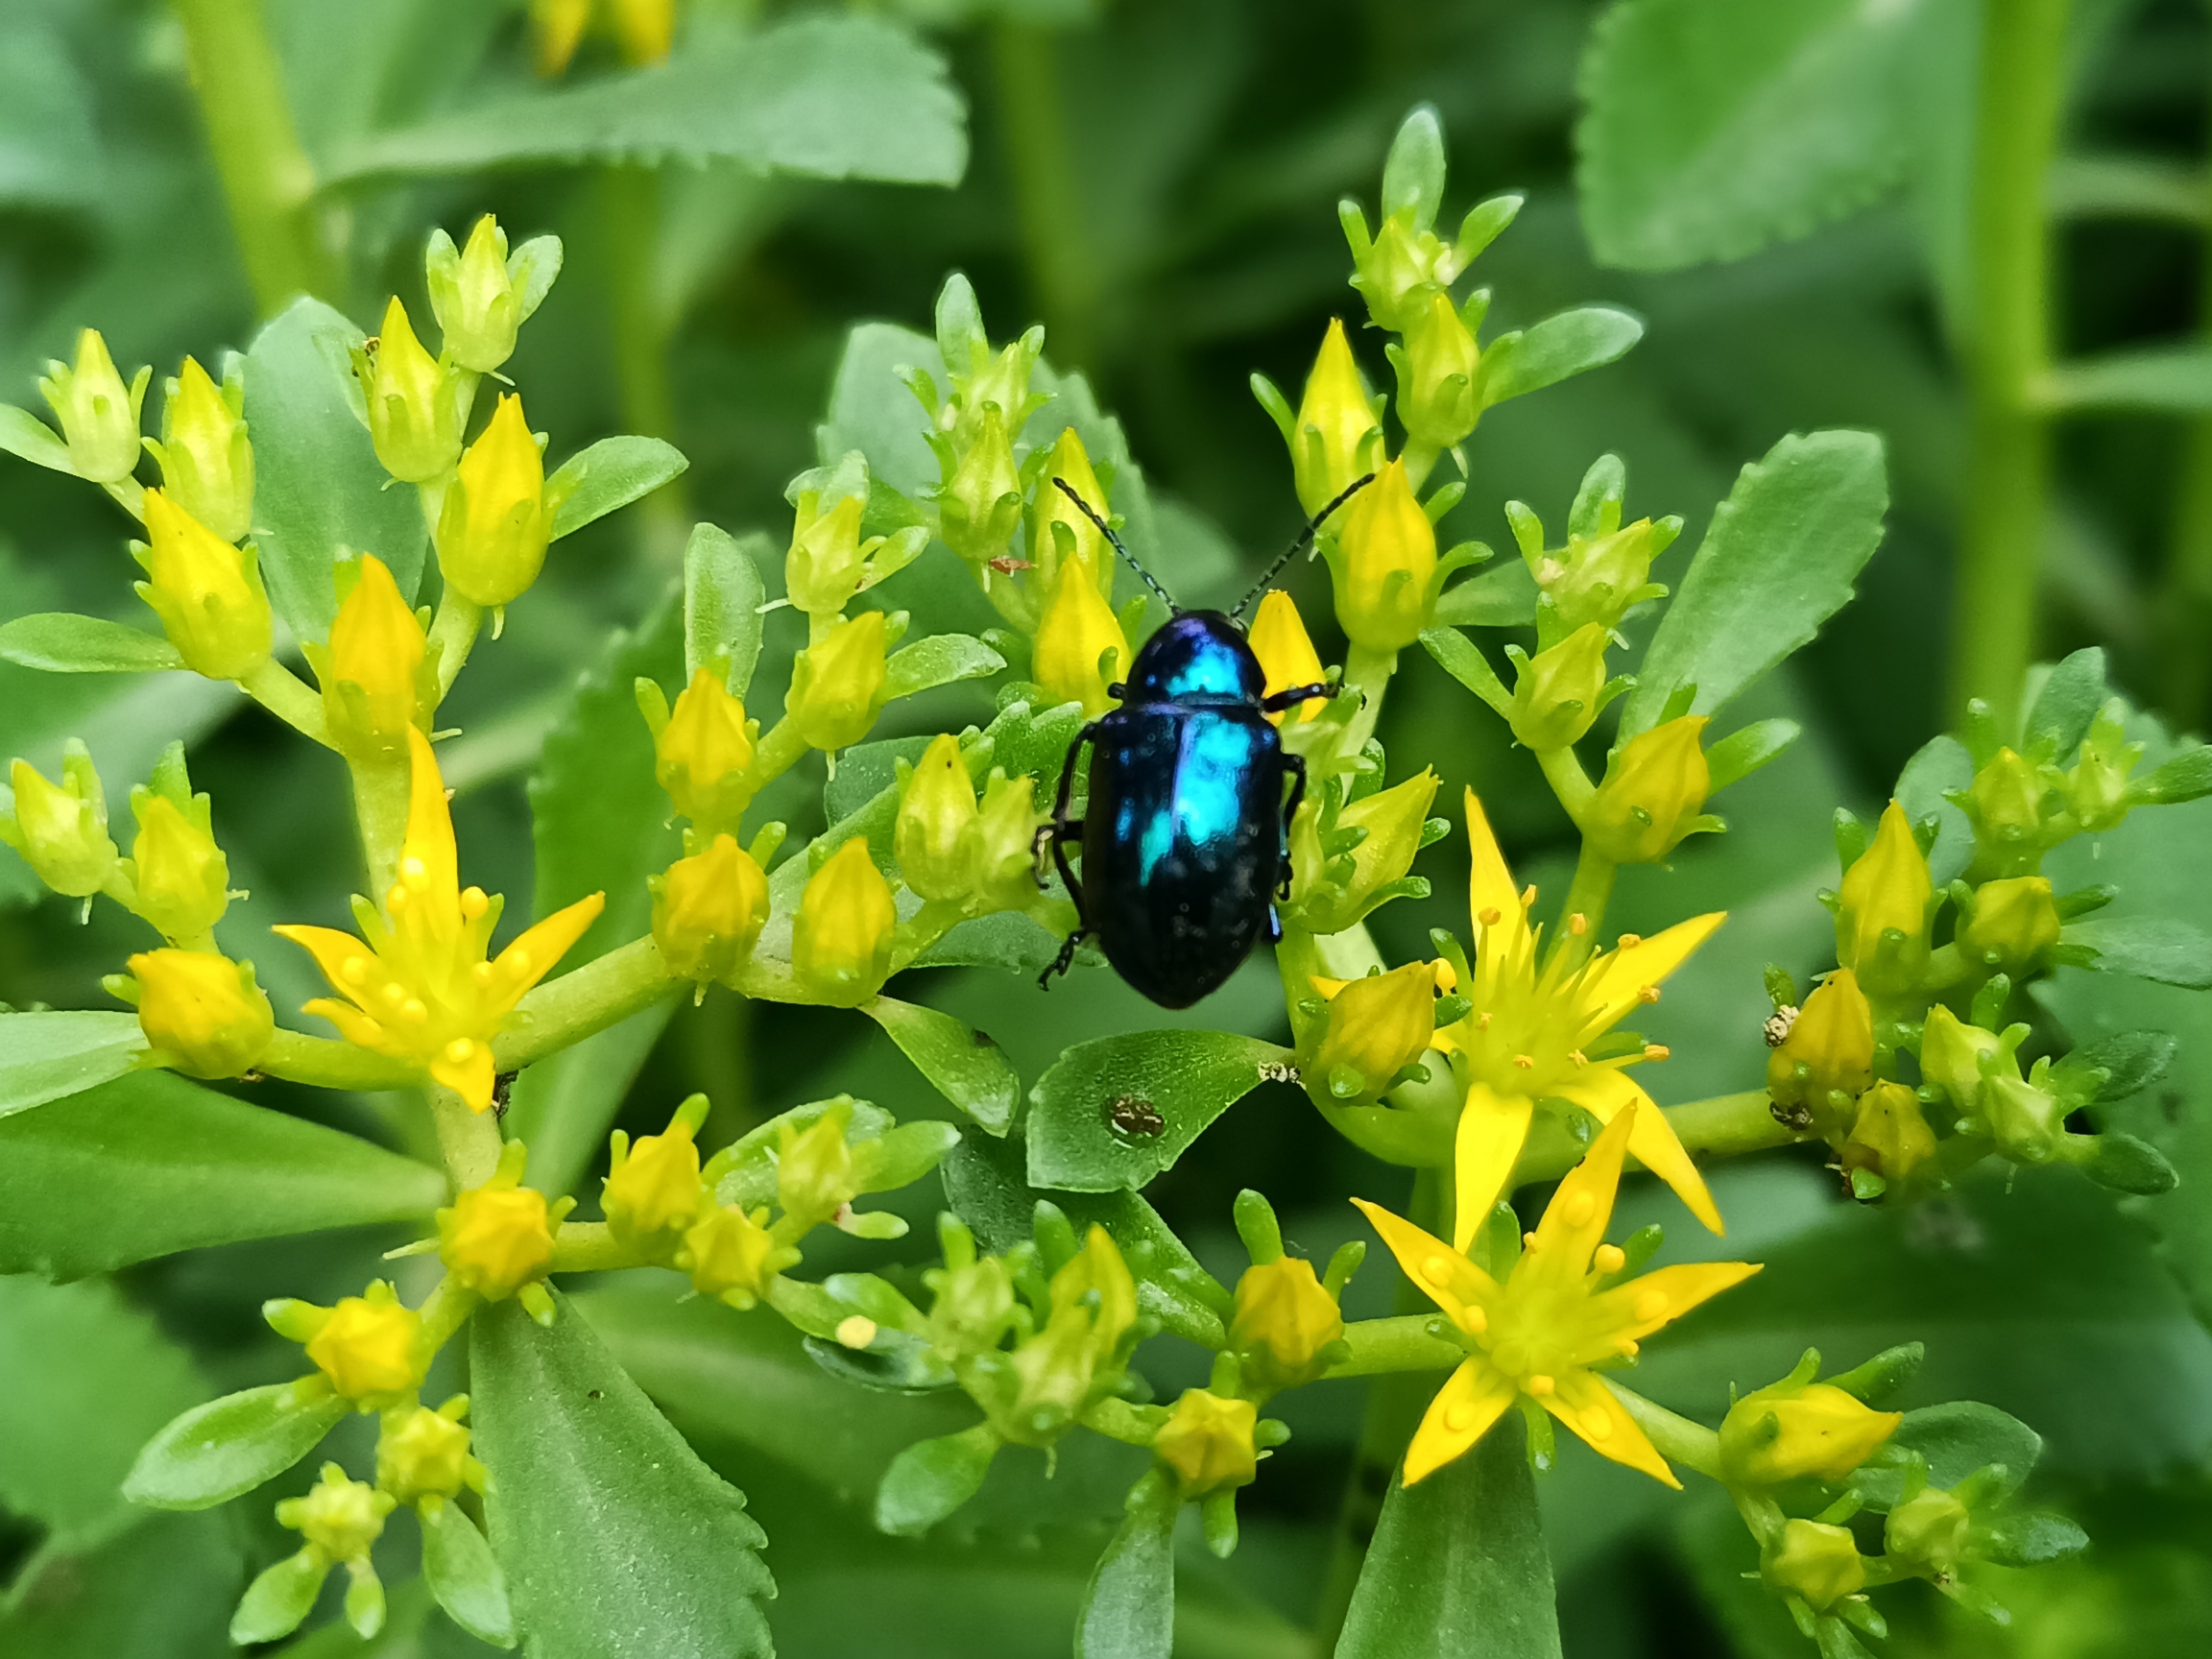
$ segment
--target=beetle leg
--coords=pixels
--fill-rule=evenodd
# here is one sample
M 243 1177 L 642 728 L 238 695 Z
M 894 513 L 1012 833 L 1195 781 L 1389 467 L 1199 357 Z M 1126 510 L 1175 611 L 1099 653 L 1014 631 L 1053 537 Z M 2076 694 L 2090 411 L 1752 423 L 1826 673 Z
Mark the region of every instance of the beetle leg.
M 1343 686 L 1338 683 L 1289 687 L 1266 697 L 1262 702 L 1262 711 L 1271 714 L 1285 711 L 1315 698 L 1332 698 L 1341 693 Z
M 1286 902 L 1291 893 L 1292 874 L 1290 864 L 1290 828 L 1305 796 L 1308 780 L 1307 766 L 1303 756 L 1286 753 L 1282 757 L 1284 766 L 1290 779 L 1290 791 L 1282 814 L 1279 857 L 1282 872 L 1276 896 Z M 1280 938 L 1279 924 L 1275 938 Z
M 1086 741 L 1095 740 L 1097 722 L 1082 727 L 1071 744 L 1060 776 L 1051 817 L 1039 830 L 1033 847 L 1038 860 L 1037 880 L 1041 889 L 1044 885 L 1043 856 L 1045 847 L 1049 844 L 1053 864 L 1067 888 L 1077 913 L 1077 926 L 1062 945 L 1053 962 L 1039 976 L 1040 989 L 1047 988 L 1052 977 L 1068 974 L 1081 941 L 1093 931 L 1083 890 L 1069 863 L 1066 849 L 1069 838 L 1081 834 L 1082 821 L 1069 819 L 1076 757 Z

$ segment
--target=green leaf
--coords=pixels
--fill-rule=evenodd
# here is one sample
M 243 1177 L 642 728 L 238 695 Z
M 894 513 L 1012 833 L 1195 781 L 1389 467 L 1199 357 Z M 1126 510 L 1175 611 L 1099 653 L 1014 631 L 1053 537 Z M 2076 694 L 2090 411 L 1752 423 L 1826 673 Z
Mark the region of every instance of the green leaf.
M 1894 797 L 1911 821 L 1916 825 L 1933 816 L 1937 822 L 1936 837 L 1928 854 L 1932 881 L 1940 888 L 1960 875 L 1972 860 L 1976 843 L 1972 825 L 1965 812 L 1948 798 L 1968 788 L 1976 770 L 1970 754 L 1958 739 L 1945 733 L 1930 740 L 1907 762 L 1897 781 Z
M 1707 750 L 1711 792 L 1717 792 L 1778 758 L 1795 742 L 1802 730 L 1796 721 L 1778 717 L 1757 722 L 1737 731 Z
M 19 617 L 0 627 L 0 658 L 45 672 L 73 673 L 137 672 L 182 669 L 182 658 L 166 638 L 121 623 L 69 613 L 45 613 Z
M 1927 1461 L 1929 1483 L 1947 1490 L 1981 1469 L 2001 1464 L 2015 1483 L 2026 1479 L 2041 1455 L 2043 1440 L 2032 1429 L 1999 1408 L 1963 1400 L 1907 1412 L 1889 1443 L 1898 1450 L 1916 1453 Z M 1855 1474 L 1850 1484 L 1871 1503 L 1886 1508 L 1901 1503 L 1904 1470 L 1900 1464 L 1879 1462 Z
M 2049 396 L 2057 405 L 2074 410 L 2128 411 L 2174 414 L 2212 413 L 2212 346 L 2188 342 L 2118 351 L 2057 366 L 2048 372 Z
M 979 1491 L 1002 1441 L 987 1424 L 979 1424 L 959 1432 L 921 1441 L 902 1451 L 885 1473 L 877 1499 L 875 1517 L 878 1529 L 895 1535 L 919 1536 L 958 1509 Z
M 1433 619 L 1439 625 L 1503 627 L 1527 626 L 1534 622 L 1538 593 L 1533 575 L 1524 561 L 1515 558 L 1460 582 L 1440 594 Z
M 968 151 L 961 98 L 947 80 L 943 58 L 895 27 L 868 17 L 821 15 L 796 18 L 737 38 L 705 30 L 664 64 L 555 88 L 476 99 L 417 126 L 373 135 L 336 156 L 323 175 L 326 184 L 381 175 L 472 172 L 493 166 L 553 162 L 733 161 L 751 169 L 811 177 L 951 185 L 964 174 Z
M 1020 1077 L 995 1040 L 953 1017 L 930 1009 L 879 996 L 861 1005 L 861 1011 L 877 1022 L 940 1094 L 991 1134 L 1002 1136 L 1010 1129 L 1020 1095 Z
M 26 10 L 0 23 L 0 203 L 12 207 L 64 208 L 97 205 L 105 183 L 103 164 L 91 112 L 99 106 L 56 30 Z
M 1922 5 L 1868 6 L 1861 0 L 1627 0 L 1605 12 L 1594 32 L 1582 66 L 1577 176 L 1584 227 L 1599 263 L 1656 271 L 1743 257 L 1775 239 L 1793 239 L 1878 199 L 1900 178 L 1911 128 L 1906 62 Z
M 316 299 L 302 297 L 260 331 L 245 357 L 245 410 L 255 460 L 254 540 L 271 605 L 301 640 L 325 640 L 338 608 L 332 575 L 340 557 L 372 552 L 389 567 L 403 596 L 414 597 L 422 571 L 427 534 L 417 491 L 390 483 L 355 407 L 349 352 L 366 338 L 347 318 Z
M 1062 942 L 1031 917 L 1022 912 L 1001 911 L 961 922 L 914 958 L 909 967 L 985 967 L 1034 981 L 1056 958 Z M 1076 963 L 1093 967 L 1104 961 L 1092 946 L 1079 947 Z
M 1078 1617 L 1074 1647 L 1076 1659 L 1168 1659 L 1173 1645 L 1175 1588 L 1173 1536 L 1180 1504 L 1167 1479 L 1154 1472 L 1132 1489 L 1123 1520 L 1107 1544 L 1089 1581 Z
M 638 937 L 651 926 L 651 897 L 644 880 L 681 855 L 681 840 L 668 822 L 670 808 L 655 779 L 652 736 L 637 708 L 633 685 L 641 675 L 667 686 L 677 684 L 685 648 L 685 609 L 673 589 L 635 633 L 618 633 L 607 645 L 597 665 L 582 679 L 560 724 L 546 738 L 529 787 L 536 862 L 534 912 L 540 919 L 596 891 L 606 893 L 605 910 L 569 955 L 579 963 Z M 614 1115 L 676 1003 L 672 998 L 521 1071 L 512 1091 L 508 1133 L 530 1145 L 529 1182 L 548 1193 L 569 1192 L 601 1147 Z
M 569 458 L 545 480 L 545 498 L 556 505 L 551 534 L 555 541 L 647 495 L 685 471 L 689 462 L 672 445 L 651 437 L 625 435 L 602 439 Z
M 1882 442 L 1871 433 L 1836 430 L 1784 437 L 1761 461 L 1747 465 L 1714 518 L 1653 635 L 1623 716 L 1622 734 L 1629 737 L 1654 725 L 1676 686 L 1694 684 L 1697 691 L 1690 712 L 1710 715 L 1815 637 L 1823 622 L 1852 597 L 1853 582 L 1880 541 L 1887 498 Z
M 98 1011 L 53 1011 L 0 1014 L 0 1118 L 107 1083 L 133 1070 L 148 1046 L 134 1014 Z
M 775 1589 L 757 1553 L 765 1537 L 745 1511 L 745 1497 L 708 1469 L 603 1346 L 581 1314 L 560 1297 L 554 1328 L 542 1330 L 513 1301 L 483 1309 L 470 1323 L 470 1379 L 476 1450 L 493 1476 L 485 1503 L 493 1548 L 507 1573 L 517 1626 L 529 1634 L 533 1659 L 769 1659 L 773 1649 L 761 1604 Z
M 235 1393 L 187 1410 L 156 1432 L 139 1452 L 121 1489 L 130 1502 L 159 1509 L 194 1510 L 211 1507 L 250 1491 L 300 1462 L 349 1411 L 349 1402 L 327 1392 L 303 1398 L 297 1383 L 276 1383 Z
M 1182 1153 L 1220 1114 L 1264 1080 L 1269 1070 L 1291 1062 L 1288 1049 L 1236 1033 L 1197 1030 L 1163 1030 L 1125 1034 L 1080 1044 L 1067 1050 L 1034 1086 L 1027 1127 L 1028 1181 L 1035 1187 L 1085 1192 L 1136 1190 L 1173 1165 Z
M 2025 1567 L 2044 1564 L 2078 1554 L 2088 1547 L 2089 1538 L 2080 1527 L 2065 1517 L 2046 1512 L 2028 1511 L 1998 1517 L 1989 1527 L 1986 1548 L 1987 1558 L 2001 1566 Z
M 2107 973 L 2118 973 L 2194 990 L 2212 989 L 2212 936 L 2192 923 L 2171 916 L 2139 915 L 2117 917 L 2097 917 L 2066 926 L 2058 951 L 2060 961 Z
M 885 663 L 885 697 L 902 698 L 955 682 L 989 677 L 1007 666 L 1002 656 L 981 640 L 963 634 L 937 634 L 893 653 Z
M 1615 307 L 1596 306 L 1572 309 L 1547 318 L 1522 332 L 1502 336 L 1483 350 L 1477 373 L 1478 392 L 1482 407 L 1487 408 L 1618 360 L 1636 345 L 1645 331 L 1641 320 Z
M 1420 637 L 1425 650 L 1456 681 L 1503 717 L 1508 713 L 1513 698 L 1481 650 L 1455 628 L 1438 626 L 1424 630 Z
M 703 665 L 720 673 L 732 693 L 741 699 L 749 688 L 761 647 L 763 628 L 760 608 L 766 597 L 759 565 L 773 556 L 772 544 L 763 533 L 734 539 L 711 523 L 696 524 L 685 548 L 684 602 L 685 685 Z
M 2102 647 L 2088 647 L 2071 654 L 2048 672 L 2025 722 L 2025 741 L 2061 761 L 2070 761 L 2101 708 L 2110 695 L 2105 679 L 2105 658 Z
M 155 1515 L 91 1548 L 51 1547 L 40 1550 L 17 1571 L 0 1606 L 0 1651 L 12 1659 L 214 1659 L 232 1651 L 227 1627 L 245 1571 L 239 1555 L 241 1532 L 226 1515 Z
M 2135 1195 L 2153 1196 L 2172 1191 L 2179 1183 L 2178 1173 L 2163 1154 L 2144 1140 L 2119 1131 L 2105 1131 L 2095 1136 L 2091 1143 L 2091 1155 L 2078 1165 L 2085 1175 L 2106 1189 Z
M 332 1228 L 425 1218 L 446 1196 L 444 1173 L 339 1131 L 236 1100 L 163 1071 L 147 1070 L 0 1121 L 0 1273 L 34 1272 L 67 1280 L 195 1247 Z
M 204 1396 L 205 1390 L 188 1358 L 160 1333 L 150 1316 L 126 1303 L 108 1282 L 53 1286 L 29 1276 L 0 1276 L 0 1509 L 36 1522 L 62 1547 L 79 1547 L 130 1515 L 119 1489 L 140 1446 L 168 1420 Z
M 66 444 L 52 428 L 29 411 L 13 405 L 0 404 L 0 449 L 40 467 L 73 475 L 75 471 Z
M 1543 1540 L 1531 1477 L 1518 1424 L 1509 1420 L 1493 1429 L 1467 1454 L 1408 1488 L 1394 1475 L 1335 1651 L 1336 1659 L 1554 1659 L 1561 1653 L 1550 1563 Z
M 246 1646 L 279 1640 L 295 1631 L 312 1610 L 331 1566 L 326 1557 L 319 1558 L 301 1550 L 276 1562 L 254 1577 L 242 1598 L 230 1623 L 229 1634 L 233 1643 Z
M 2102 1103 L 2128 1099 L 2166 1075 L 2180 1044 L 2173 1034 L 2156 1031 L 2123 1031 L 2085 1044 L 2057 1060 L 2052 1069 L 2055 1086 L 2079 1085 L 2089 1100 Z M 2091 1088 L 2086 1073 L 2104 1071 L 2104 1081 Z
M 448 1501 L 421 1517 L 422 1573 L 439 1604 L 466 1632 L 492 1646 L 509 1649 L 515 1646 L 514 1623 L 503 1574 L 481 1531 L 458 1505 Z

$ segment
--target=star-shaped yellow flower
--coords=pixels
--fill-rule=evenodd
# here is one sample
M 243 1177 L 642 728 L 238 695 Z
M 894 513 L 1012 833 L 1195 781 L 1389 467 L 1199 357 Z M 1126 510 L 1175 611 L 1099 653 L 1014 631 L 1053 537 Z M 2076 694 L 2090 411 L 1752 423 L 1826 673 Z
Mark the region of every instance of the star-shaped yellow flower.
M 1724 913 L 1701 915 L 1647 939 L 1624 933 L 1614 950 L 1588 954 L 1573 947 L 1583 919 L 1575 916 L 1548 952 L 1527 915 L 1536 890 L 1517 891 L 1478 797 L 1470 789 L 1465 796 L 1472 855 L 1471 898 L 1476 942 L 1467 1016 L 1434 1034 L 1433 1046 L 1451 1055 L 1456 1080 L 1466 1092 L 1456 1138 L 1456 1246 L 1464 1250 L 1504 1189 L 1525 1142 L 1538 1101 L 1563 1099 L 1608 1124 L 1630 1106 L 1644 1105 L 1627 1150 L 1670 1186 L 1713 1233 L 1725 1231 L 1708 1190 L 1667 1118 L 1624 1069 L 1665 1056 L 1665 1049 L 1640 1046 L 1596 1056 L 1589 1049 L 1639 1006 L 1658 1000 L 1658 986 L 1719 926 Z
M 1671 1266 L 1615 1285 L 1605 1283 L 1625 1264 L 1623 1252 L 1601 1240 L 1612 1211 L 1624 1152 L 1633 1142 L 1636 1121 L 1656 1112 L 1630 1104 L 1619 1112 L 1578 1166 L 1562 1180 L 1542 1220 L 1503 1285 L 1462 1254 L 1412 1224 L 1366 1201 L 1355 1199 L 1415 1284 L 1452 1318 L 1455 1337 L 1471 1352 L 1433 1400 L 1407 1450 L 1404 1479 L 1408 1485 L 1466 1453 L 1521 1394 L 1534 1400 L 1602 1455 L 1677 1487 L 1680 1481 L 1592 1366 L 1635 1357 L 1639 1339 L 1760 1270 L 1754 1263 L 1721 1262 Z
M 397 872 L 381 912 L 359 896 L 352 904 L 361 938 L 325 927 L 287 925 L 273 930 L 307 949 L 341 999 L 318 998 L 302 1008 L 333 1022 L 347 1040 L 377 1053 L 421 1064 L 435 1081 L 454 1090 L 478 1113 L 492 1104 L 495 1070 L 490 1044 L 522 996 L 551 969 L 601 913 L 604 895 L 592 894 L 527 929 L 491 961 L 486 950 L 504 902 L 474 887 L 459 890 L 455 841 L 443 781 L 426 736 L 412 727 L 407 732 L 412 762 L 410 812 Z

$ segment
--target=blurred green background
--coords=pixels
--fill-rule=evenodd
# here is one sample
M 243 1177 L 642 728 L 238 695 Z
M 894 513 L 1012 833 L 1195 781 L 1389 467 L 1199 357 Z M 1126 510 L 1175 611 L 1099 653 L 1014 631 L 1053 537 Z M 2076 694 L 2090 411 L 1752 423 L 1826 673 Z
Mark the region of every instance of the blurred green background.
M 1649 325 L 1626 361 L 1491 415 L 1469 445 L 1470 489 L 1450 528 L 1503 547 L 1508 497 L 1558 523 L 1584 467 L 1607 449 L 1628 460 L 1631 514 L 1683 513 L 1695 539 L 1740 467 L 1789 430 L 1863 425 L 1887 440 L 1894 509 L 1857 602 L 1756 699 L 1807 727 L 1792 756 L 1723 799 L 1731 833 L 1623 882 L 1620 927 L 1724 905 L 1735 917 L 1649 1023 L 1677 1056 L 1653 1080 L 1663 1101 L 1758 1085 L 1761 964 L 1827 965 L 1832 807 L 1871 808 L 1942 716 L 1952 548 L 1965 500 L 1963 405 L 1915 182 L 1803 238 L 1735 262 L 1655 276 L 1594 264 L 1575 196 L 1577 71 L 1601 6 L 1583 0 L 912 0 L 873 9 L 941 51 L 965 102 L 971 156 L 956 187 L 809 180 L 623 147 L 365 175 L 316 199 L 330 300 L 367 327 L 395 290 L 421 314 L 421 241 L 493 210 L 514 235 L 559 232 L 568 264 L 509 369 L 561 452 L 613 431 L 664 435 L 691 459 L 677 486 L 565 543 L 446 709 L 465 733 L 444 752 L 469 877 L 517 897 L 531 891 L 530 773 L 577 681 L 664 592 L 692 519 L 787 537 L 786 481 L 808 465 L 847 329 L 874 318 L 924 328 L 946 273 L 970 274 L 996 338 L 1043 320 L 1052 363 L 1089 374 L 1169 510 L 1167 584 L 1193 602 L 1232 593 L 1300 523 L 1282 447 L 1246 377 L 1298 386 L 1330 316 L 1357 316 L 1334 203 L 1373 197 L 1387 139 L 1412 104 L 1434 103 L 1450 136 L 1454 207 L 1511 188 L 1529 203 L 1479 271 L 1503 328 L 1581 301 L 1623 303 Z M 2062 1171 L 2031 1171 L 1905 1211 L 1851 1208 L 1808 1153 L 1717 1171 L 1730 1253 L 1770 1263 L 1760 1282 L 1650 1347 L 1641 1386 L 1706 1416 L 1817 1343 L 1838 1366 L 1911 1337 L 1931 1350 L 1912 1402 L 1974 1395 L 2019 1414 L 2048 1437 L 2039 1496 L 2087 1526 L 2092 1552 L 2008 1586 L 2014 1631 L 1980 1626 L 1932 1597 L 1896 1596 L 1891 1653 L 2182 1656 L 2212 1645 L 2212 1341 L 2193 1310 L 2212 1305 L 2201 1183 L 2139 1214 Z M 975 1509 L 924 1544 L 874 1534 L 867 1495 L 892 1450 L 939 1427 L 935 1407 L 825 1388 L 793 1345 L 765 1337 L 706 1372 L 655 1347 L 664 1288 L 611 1286 L 583 1304 L 704 1454 L 753 1498 L 781 1593 L 772 1620 L 787 1655 L 1054 1655 L 1130 1473 L 1122 1447 L 1070 1444 L 1055 1482 L 1011 1455 Z M 0 399 L 35 406 L 34 375 L 93 324 L 126 370 L 245 347 L 257 311 L 169 9 L 140 0 L 0 0 Z M 286 1015 L 313 992 L 304 964 L 260 932 L 272 921 L 339 922 L 358 876 L 341 772 L 223 688 L 0 669 L 0 749 L 50 767 L 65 735 L 89 738 L 115 804 L 168 737 L 186 736 L 245 902 L 224 924 Z M 2212 32 L 2200 0 L 2087 0 L 2076 8 L 2067 153 L 2130 152 L 2176 192 L 2164 204 L 2067 217 L 2057 248 L 2059 334 L 2070 355 L 2194 333 L 2206 288 L 2204 148 Z M 2179 731 L 2203 729 L 2207 644 L 2174 561 L 2191 536 L 2192 421 L 2151 411 L 2085 416 L 2062 427 L 2038 655 L 2102 642 L 2117 685 Z M 282 1376 L 287 1351 L 257 1320 L 264 1295 L 331 1296 L 358 1285 L 382 1237 L 241 1246 L 163 1262 L 73 1292 L 66 1320 L 0 1280 L 1 1433 L 23 1434 L 47 1343 L 109 1341 L 115 1392 L 74 1407 L 129 1444 L 202 1391 Z M 1743 1572 L 1751 1548 L 1712 1490 L 1679 1499 L 1572 1448 L 1542 1490 L 1572 1656 L 1810 1652 Z M 306 154 L 328 178 L 375 134 L 537 96 L 524 12 L 507 0 L 262 0 Z M 12 1596 L 0 1654 L 215 1654 L 237 1586 L 272 1551 L 258 1499 L 248 1517 L 159 1518 L 85 1544 L 61 1597 Z M 1361 1407 L 1358 1384 L 1331 1383 L 1284 1402 L 1296 1435 L 1245 1498 L 1239 1554 L 1186 1561 L 1179 1652 L 1300 1654 Z M 645 1059 L 621 1121 L 650 1129 L 692 1088 L 713 1095 L 710 1142 L 792 1103 L 847 1089 L 909 1116 L 942 1110 L 878 1031 L 838 1012 L 744 1005 L 722 992 L 677 1012 Z M 1239 1187 L 1261 1187 L 1316 1256 L 1355 1231 L 1346 1191 L 1397 1202 L 1406 1180 L 1326 1135 L 1295 1090 L 1271 1085 L 1234 1112 L 1149 1194 L 1219 1272 L 1237 1262 L 1228 1206 Z M 1487 713 L 1413 652 L 1381 731 L 1394 767 L 1480 788 L 1518 870 L 1563 887 L 1571 832 L 1538 776 Z M 0 456 L 0 617 L 60 608 L 131 615 L 125 519 L 83 485 Z M 106 1007 L 98 979 L 141 941 L 128 920 L 50 898 L 0 849 L 0 1002 Z M 994 1032 L 1030 1080 L 1070 1041 L 1165 1021 L 1100 971 L 1054 992 L 974 969 L 917 975 L 908 993 Z M 2200 871 L 2212 819 L 2202 803 L 2131 824 L 2079 878 L 2133 881 L 2127 903 L 2212 917 Z M 2149 1127 L 2205 1177 L 2212 1021 L 2183 995 L 2155 994 L 2185 1047 Z M 1377 918 L 1386 954 L 1464 920 L 1458 837 L 1423 854 L 1436 895 Z M 1277 1036 L 1283 1014 L 1273 973 L 1256 963 L 1190 1021 Z M 726 3 L 681 9 L 676 60 L 782 8 Z M 987 687 L 902 704 L 888 736 L 988 718 Z M 40 1541 L 7 1501 L 31 1454 L 0 1448 L 0 1582 Z M 2050 1012 L 2077 1035 L 2145 1013 L 2075 987 Z M 823 822 L 817 760 L 772 805 L 802 833 Z M 397 1619 L 384 1652 L 468 1647 L 442 1621 Z M 373 1101 L 259 1094 L 381 1134 Z M 569 76 L 578 86 L 621 73 L 607 40 L 589 39 Z M 1642 1190 L 1626 1219 L 1668 1219 L 1679 1254 L 1709 1243 Z M 1326 573 L 1301 565 L 1287 581 L 1323 637 Z M 1166 1391 L 1196 1362 L 1161 1341 L 1140 1360 Z M 1385 1310 L 1387 1266 L 1355 1284 L 1355 1309 Z M 916 598 L 926 626 L 985 620 Z M 766 688 L 793 642 L 772 626 Z M 905 1202 L 918 1222 L 939 1202 L 928 1182 Z

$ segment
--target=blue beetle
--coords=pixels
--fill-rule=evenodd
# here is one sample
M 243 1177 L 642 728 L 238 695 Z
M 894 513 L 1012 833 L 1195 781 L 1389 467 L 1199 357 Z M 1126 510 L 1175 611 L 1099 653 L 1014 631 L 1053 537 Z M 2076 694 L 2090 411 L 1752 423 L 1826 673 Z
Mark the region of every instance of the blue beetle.
M 1094 935 L 1108 960 L 1128 983 L 1163 1007 L 1186 1008 L 1219 987 L 1242 962 L 1262 931 L 1281 938 L 1273 902 L 1289 894 L 1288 828 L 1305 791 L 1304 758 L 1285 752 L 1268 715 L 1337 690 L 1330 685 L 1295 686 L 1266 696 L 1263 671 L 1236 619 L 1334 511 L 1372 479 L 1370 473 L 1325 506 L 1257 588 L 1231 613 L 1183 610 L 1127 550 L 1105 521 L 1064 479 L 1053 479 L 1171 612 L 1170 619 L 1139 649 L 1125 683 L 1108 688 L 1121 705 L 1080 730 L 1062 771 L 1053 813 L 1037 836 L 1041 883 L 1046 847 L 1077 907 L 1078 925 L 1039 982 L 1067 972 L 1081 940 Z M 1081 819 L 1069 816 L 1077 754 L 1091 744 L 1087 810 Z M 1070 869 L 1067 847 L 1080 844 L 1082 879 Z

